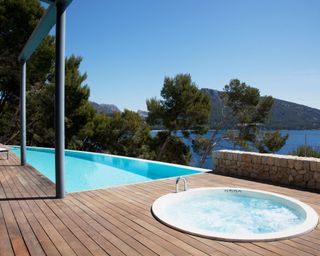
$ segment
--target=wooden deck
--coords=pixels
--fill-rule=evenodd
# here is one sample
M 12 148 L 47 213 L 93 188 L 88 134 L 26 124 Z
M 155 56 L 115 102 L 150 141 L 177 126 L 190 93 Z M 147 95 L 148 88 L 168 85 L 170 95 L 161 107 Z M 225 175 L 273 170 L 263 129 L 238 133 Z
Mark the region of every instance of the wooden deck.
M 49 198 L 54 196 L 54 186 L 49 180 L 30 166 L 20 167 L 17 159 L 11 154 L 9 160 L 0 160 L 0 256 L 15 255 L 129 255 L 255 255 L 320 255 L 320 227 L 310 233 L 293 239 L 271 242 L 239 243 L 224 242 L 202 238 L 182 233 L 169 228 L 155 220 L 151 214 L 150 209 L 152 202 L 161 195 L 174 191 L 174 180 L 170 179 L 120 187 L 68 194 L 65 199 L 61 200 Z M 262 189 L 295 197 L 307 203 L 320 213 L 320 194 L 308 192 L 211 174 L 200 174 L 189 177 L 190 187 L 219 186 L 238 186 Z

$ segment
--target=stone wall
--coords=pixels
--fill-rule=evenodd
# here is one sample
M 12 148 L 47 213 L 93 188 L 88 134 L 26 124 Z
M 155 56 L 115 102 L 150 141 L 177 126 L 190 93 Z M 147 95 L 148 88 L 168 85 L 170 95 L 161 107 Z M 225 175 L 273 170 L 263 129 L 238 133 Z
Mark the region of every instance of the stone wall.
M 214 151 L 213 154 L 214 167 L 213 168 L 216 173 L 253 179 L 257 180 L 268 181 L 277 184 L 288 185 L 320 191 L 320 159 L 316 158 L 298 157 L 294 156 L 270 154 L 265 154 L 250 152 L 246 152 L 230 150 L 221 150 L 219 151 Z

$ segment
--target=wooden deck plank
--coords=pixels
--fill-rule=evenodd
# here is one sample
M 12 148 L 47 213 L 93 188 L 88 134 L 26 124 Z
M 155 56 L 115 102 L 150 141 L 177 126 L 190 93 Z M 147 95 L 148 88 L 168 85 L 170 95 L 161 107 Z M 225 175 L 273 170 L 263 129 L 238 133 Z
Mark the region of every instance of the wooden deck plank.
M 57 256 L 61 255 L 50 238 L 37 219 L 37 217 L 33 215 L 31 210 L 26 201 L 19 201 L 19 206 L 20 204 L 21 209 L 24 214 L 34 233 L 34 234 L 41 245 L 41 246 L 47 255 Z
M 34 202 L 44 214 L 46 217 L 55 228 L 59 234 L 63 237 L 67 244 L 72 248 L 76 255 L 87 256 L 92 255 L 85 245 L 79 240 L 79 236 L 74 234 L 57 216 L 42 200 L 36 200 Z
M 183 233 L 163 225 L 152 216 L 150 209 L 154 200 L 163 195 L 174 191 L 175 187 L 174 179 L 167 179 L 150 182 L 69 194 L 63 200 L 51 199 L 54 195 L 54 184 L 31 166 L 19 166 L 19 160 L 10 152 L 9 160 L 0 160 L 0 255 L 116 255 L 144 255 L 148 256 L 163 255 L 246 255 L 254 256 L 269 255 L 315 256 L 320 254 L 320 230 L 319 226 L 312 232 L 292 239 L 269 242 L 243 243 L 226 242 L 202 238 Z M 319 213 L 320 209 L 320 195 L 316 193 L 240 179 L 212 174 L 189 175 L 188 179 L 190 187 L 222 186 L 245 187 L 265 190 L 294 197 L 310 205 Z
M 1 175 L 1 183 L 4 190 L 5 196 L 5 198 L 15 198 L 16 196 L 13 192 L 10 186 L 10 181 L 6 171 L 6 166 L 1 166 L 0 177 Z
M 11 256 L 9 255 L 14 255 L 13 248 L 12 248 L 10 239 L 6 225 L 3 213 L 1 207 L 0 208 L 0 235 L 1 233 L 0 239 L 0 255 L 6 255 Z
M 48 206 L 57 216 L 70 230 L 78 239 L 90 252 L 91 254 L 96 255 L 105 255 L 106 251 L 102 250 L 102 248 L 89 237 L 72 219 L 62 210 L 53 202 L 51 201 L 45 201 Z
M 54 226 L 45 215 L 39 208 L 35 202 L 31 201 L 27 201 L 27 203 L 33 214 L 36 217 L 40 224 L 46 232 L 47 234 L 53 242 L 62 255 L 68 255 L 73 256 L 71 255 L 76 255 L 69 244 L 65 241 L 65 239 Z
M 91 227 L 95 229 L 104 237 L 109 241 L 116 247 L 124 254 L 131 254 L 136 255 L 137 251 L 132 247 L 124 241 L 117 236 L 119 234 L 117 231 L 116 227 L 111 224 L 113 223 L 111 223 L 100 218 L 99 218 L 98 214 L 87 207 L 87 202 L 84 204 L 77 202 L 75 203 L 69 203 L 72 207 L 84 221 L 85 221 L 92 226 Z
M 55 201 L 54 203 L 59 207 L 64 209 L 64 212 L 73 217 L 78 226 L 80 226 L 94 241 L 98 243 L 100 247 L 104 249 L 109 255 L 126 255 L 123 253 L 115 246 L 108 240 L 98 231 L 94 228 L 93 221 L 89 219 L 87 223 L 83 218 L 85 213 L 79 212 L 77 211 L 77 207 L 75 206 L 73 207 L 72 203 L 68 203 L 68 204 L 60 202 Z
M 100 212 L 99 208 L 95 207 L 90 200 L 81 201 L 81 199 L 78 194 L 77 197 L 77 202 L 79 207 L 83 210 L 90 214 L 91 217 L 99 224 L 101 229 L 104 228 L 108 230 L 108 232 L 111 232 L 117 239 L 113 241 L 116 243 L 124 253 L 128 253 L 128 249 L 132 251 L 131 252 L 129 251 L 130 254 L 136 254 L 140 252 L 136 251 L 135 252 L 135 247 L 141 248 L 141 245 L 139 245 L 139 242 L 134 239 L 118 229 L 118 226 L 115 225 L 106 218 L 100 217 L 102 216 L 100 215 L 105 216 L 104 214 Z M 163 254 L 170 255 L 170 253 L 163 250 Z M 127 248 L 127 252 L 123 250 Z M 120 245 L 118 240 L 118 239 L 120 239 Z M 133 252 L 132 249 L 134 249 L 134 250 Z
M 38 240 L 34 234 L 31 227 L 30 226 L 20 207 L 18 202 L 16 201 L 10 201 L 10 205 L 13 213 L 16 219 L 18 225 L 22 234 L 26 245 L 31 255 L 37 255 L 41 256 L 46 254 L 45 253 L 42 248 Z
M 20 229 L 16 221 L 13 213 L 10 207 L 9 202 L 2 202 L 1 206 L 4 218 L 7 228 L 11 243 L 15 254 L 20 255 L 29 255 L 29 253 L 23 238 L 21 234 Z
M 108 204 L 108 208 L 111 210 L 107 212 L 102 212 L 102 211 L 105 207 L 106 206 L 100 202 L 98 196 L 94 196 L 92 197 L 88 196 L 87 198 L 83 198 L 83 200 L 92 200 L 94 197 L 95 204 L 91 206 L 93 207 L 92 210 L 97 210 L 98 208 L 100 212 L 102 217 L 109 219 L 113 221 L 113 223 L 116 223 L 118 227 L 123 223 L 123 229 L 127 229 L 129 235 L 133 236 L 134 237 L 139 237 L 139 240 L 144 244 L 149 244 L 153 241 L 157 241 L 157 244 L 163 243 L 163 237 L 158 238 L 154 236 L 150 233 L 145 230 L 145 227 L 141 227 L 139 224 L 135 224 L 131 218 L 130 217 L 130 216 L 125 217 L 121 215 L 114 212 L 112 206 L 113 205 Z M 163 254 L 169 254 L 168 250 L 167 252 L 162 249 L 167 247 L 161 247 L 155 248 L 153 243 L 152 248 L 155 252 Z M 183 251 L 178 251 L 181 253 L 187 254 L 187 252 Z M 161 248 L 160 252 L 159 248 Z M 170 244 L 169 247 L 171 246 Z
M 120 229 L 124 232 L 129 236 L 129 240 L 135 239 L 136 240 L 135 244 L 137 245 L 136 249 L 138 249 L 140 254 L 149 255 L 157 255 L 157 253 L 163 254 L 167 254 L 170 252 L 165 252 L 162 247 L 159 246 L 151 240 L 146 239 L 143 235 L 134 230 L 132 227 L 128 226 L 119 219 L 117 215 L 114 219 L 112 215 L 102 214 L 105 216 Z

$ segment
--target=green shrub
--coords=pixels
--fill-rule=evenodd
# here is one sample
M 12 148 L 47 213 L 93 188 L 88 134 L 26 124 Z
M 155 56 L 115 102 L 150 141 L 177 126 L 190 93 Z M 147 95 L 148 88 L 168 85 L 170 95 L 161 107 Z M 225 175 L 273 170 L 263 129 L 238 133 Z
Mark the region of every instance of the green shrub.
M 320 158 L 320 150 L 310 146 L 303 146 L 304 145 L 297 147 L 297 148 L 289 153 L 291 155 L 302 156 L 311 157 Z

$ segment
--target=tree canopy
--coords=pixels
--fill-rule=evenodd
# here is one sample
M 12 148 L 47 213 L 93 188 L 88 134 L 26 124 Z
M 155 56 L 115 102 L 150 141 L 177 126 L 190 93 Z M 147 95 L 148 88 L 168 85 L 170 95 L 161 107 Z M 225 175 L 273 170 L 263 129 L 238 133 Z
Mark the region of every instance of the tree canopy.
M 88 124 L 89 129 L 88 130 L 86 142 L 84 146 L 89 150 L 96 151 L 101 151 L 113 154 L 145 158 L 153 158 L 149 150 L 150 134 L 150 129 L 146 122 L 142 119 L 138 113 L 129 110 L 125 110 L 122 112 L 115 112 L 110 116 L 103 114 L 97 114 L 92 121 L 93 122 Z
M 2 128 L 0 131 L 0 139 L 2 143 L 17 143 L 17 133 L 16 129 L 19 125 L 19 99 L 20 77 L 20 65 L 18 61 L 19 54 L 44 12 L 38 0 L 2 0 L 0 3 L 0 47 L 1 51 L 0 56 L 0 124 Z M 54 58 L 54 38 L 48 35 L 30 59 L 27 66 L 28 71 L 27 80 L 28 91 L 37 90 L 45 84 L 52 69 Z
M 203 133 L 207 131 L 208 127 L 208 117 L 210 113 L 210 100 L 208 96 L 200 90 L 199 90 L 197 86 L 192 80 L 190 74 L 178 74 L 173 78 L 165 77 L 163 86 L 161 92 L 162 99 L 158 100 L 154 98 L 147 100 L 147 106 L 149 113 L 148 120 L 150 124 L 160 124 L 170 131 L 175 131 L 179 130 L 184 131 L 191 130 L 197 133 Z
M 178 74 L 173 78 L 165 77 L 163 86 L 161 92 L 161 100 L 154 98 L 147 100 L 147 106 L 149 113 L 147 121 L 151 124 L 149 125 L 160 125 L 166 130 L 161 132 L 153 139 L 158 141 L 153 145 L 159 145 L 156 150 L 157 158 L 155 159 L 164 161 L 168 160 L 168 155 L 171 154 L 170 161 L 177 161 L 185 164 L 189 162 L 190 158 L 189 148 L 177 151 L 182 141 L 176 136 L 177 131 L 181 131 L 184 137 L 189 137 L 190 132 L 197 134 L 202 134 L 206 132 L 209 126 L 210 102 L 208 95 L 198 89 L 197 85 L 192 80 L 190 74 Z M 172 147 L 172 144 L 176 144 L 176 147 Z M 174 151 L 169 151 L 171 147 Z M 173 160 L 175 156 L 177 159 Z
M 225 85 L 222 96 L 226 104 L 230 109 L 237 122 L 235 127 L 238 131 L 234 132 L 231 131 L 226 135 L 236 143 L 247 149 L 254 147 L 261 152 L 274 152 L 280 149 L 285 143 L 289 136 L 282 136 L 278 131 L 263 133 L 262 130 L 263 125 L 269 116 L 273 103 L 273 98 L 270 96 L 261 96 L 259 89 L 250 86 L 245 83 L 241 83 L 238 79 L 232 79 L 229 84 Z

